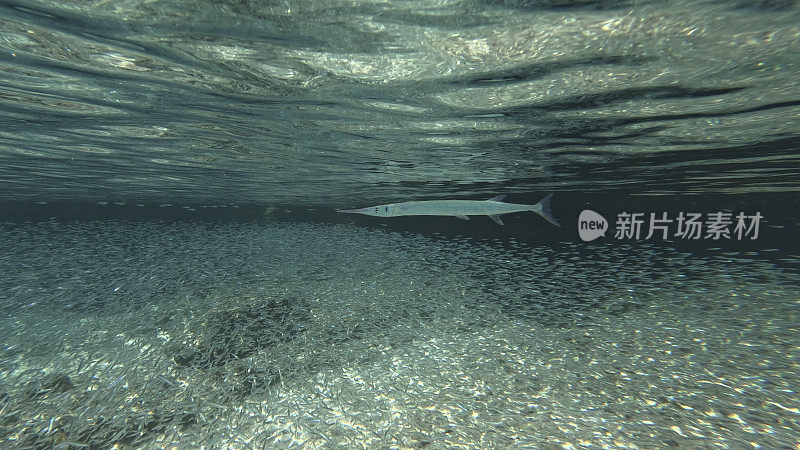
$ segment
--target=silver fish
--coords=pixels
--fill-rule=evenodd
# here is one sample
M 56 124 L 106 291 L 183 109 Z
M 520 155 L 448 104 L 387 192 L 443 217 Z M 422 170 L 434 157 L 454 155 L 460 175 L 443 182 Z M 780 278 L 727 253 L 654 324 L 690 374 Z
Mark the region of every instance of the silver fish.
M 454 216 L 463 220 L 468 220 L 470 215 L 486 215 L 499 224 L 503 225 L 500 215 L 504 214 L 527 211 L 535 212 L 554 225 L 561 226 L 550 211 L 550 201 L 553 194 L 550 194 L 535 205 L 516 204 L 503 202 L 507 195 L 500 195 L 487 200 L 444 200 L 414 201 L 373 206 L 357 209 L 337 210 L 341 213 L 351 213 L 382 217 L 391 217 L 416 215 L 439 216 Z

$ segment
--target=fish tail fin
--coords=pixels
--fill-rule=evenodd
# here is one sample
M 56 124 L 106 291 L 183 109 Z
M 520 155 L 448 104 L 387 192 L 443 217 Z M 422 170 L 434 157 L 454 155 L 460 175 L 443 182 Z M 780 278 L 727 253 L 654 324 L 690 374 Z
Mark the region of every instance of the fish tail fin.
M 550 204 L 553 194 L 551 193 L 535 205 L 533 207 L 531 210 L 537 213 L 545 219 L 552 224 L 556 226 L 561 226 L 557 220 L 553 215 L 550 208 Z

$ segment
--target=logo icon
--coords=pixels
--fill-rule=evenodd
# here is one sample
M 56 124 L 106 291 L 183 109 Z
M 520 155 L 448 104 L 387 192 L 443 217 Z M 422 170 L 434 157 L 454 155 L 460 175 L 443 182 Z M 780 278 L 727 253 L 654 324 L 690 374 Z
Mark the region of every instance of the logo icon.
M 602 236 L 604 237 L 608 227 L 608 223 L 604 217 L 598 213 L 591 210 L 584 210 L 579 214 L 578 227 L 578 232 L 581 239 L 586 242 L 592 241 Z

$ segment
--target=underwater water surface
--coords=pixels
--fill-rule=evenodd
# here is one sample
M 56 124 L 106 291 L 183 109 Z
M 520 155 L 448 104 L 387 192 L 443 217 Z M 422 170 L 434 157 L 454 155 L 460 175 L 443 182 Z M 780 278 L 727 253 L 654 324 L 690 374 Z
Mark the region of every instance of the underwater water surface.
M 0 0 L 0 447 L 23 448 L 584 448 L 795 448 L 800 440 L 800 88 L 800 4 L 790 1 L 512 1 L 370 1 Z M 532 205 L 551 193 L 556 226 L 527 211 L 502 216 L 503 226 L 481 215 L 464 220 L 449 216 L 368 217 L 335 211 L 398 202 L 447 199 L 484 200 L 508 193 L 507 202 Z
M 586 192 L 609 190 L 651 194 L 798 192 L 798 5 L 787 1 L 421 1 L 405 2 L 88 0 L 64 2 L 6 0 L 0 3 L 0 88 L 0 185 L 6 198 L 48 200 L 237 202 L 336 204 L 358 197 L 371 201 L 389 198 L 494 195 L 500 187 L 509 194 L 554 189 Z

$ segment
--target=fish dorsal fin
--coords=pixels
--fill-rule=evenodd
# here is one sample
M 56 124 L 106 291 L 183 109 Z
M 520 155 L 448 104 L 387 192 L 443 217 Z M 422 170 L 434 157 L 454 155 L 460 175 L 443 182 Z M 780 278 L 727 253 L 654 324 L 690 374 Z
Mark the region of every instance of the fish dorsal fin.
M 498 224 L 500 225 L 504 225 L 503 221 L 502 221 L 498 215 L 489 215 L 490 218 Z
M 501 202 L 508 196 L 505 194 L 501 194 L 490 199 L 487 201 Z
M 454 216 L 462 220 L 469 220 L 469 217 L 465 215 L 458 215 Z

